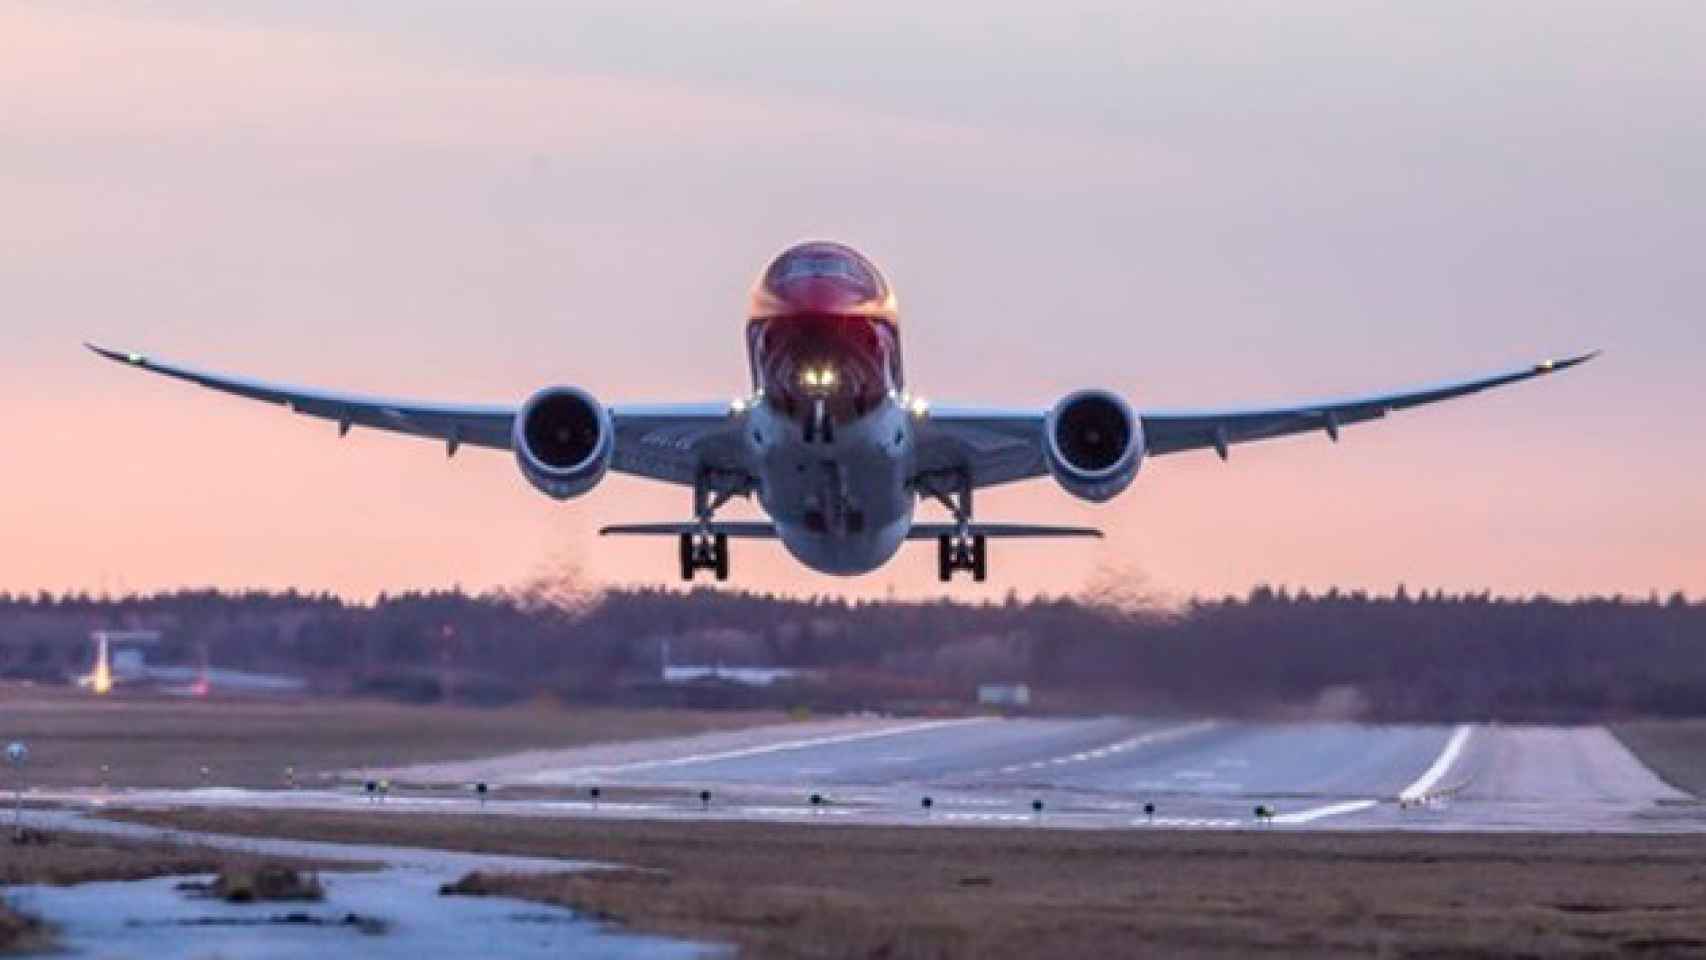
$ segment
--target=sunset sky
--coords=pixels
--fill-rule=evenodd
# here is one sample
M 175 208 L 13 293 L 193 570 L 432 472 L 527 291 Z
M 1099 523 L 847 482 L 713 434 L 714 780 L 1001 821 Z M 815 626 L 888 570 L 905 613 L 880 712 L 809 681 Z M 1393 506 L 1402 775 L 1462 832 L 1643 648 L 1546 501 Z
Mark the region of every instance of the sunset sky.
M 605 401 L 726 399 L 747 389 L 741 314 L 746 286 L 771 253 L 801 237 L 839 238 L 869 253 L 898 285 L 910 385 L 940 402 L 1042 405 L 1079 386 L 1110 386 L 1142 406 L 1216 407 L 1399 387 L 1601 347 L 1605 357 L 1570 374 L 1348 430 L 1337 447 L 1321 436 L 1152 460 L 1122 499 L 1093 508 L 1044 480 L 979 496 L 982 519 L 1101 524 L 1104 543 L 997 544 L 987 587 L 953 584 L 954 596 L 1075 592 L 1100 577 L 1134 575 L 1171 597 L 1245 590 L 1253 584 L 1578 593 L 1706 591 L 1706 268 L 1706 5 L 1676 2 L 1026 2 L 704 3 L 675 0 L 12 2 L 0 8 L 0 400 L 6 413 L 0 590 L 138 590 L 201 585 L 328 589 L 356 598 L 414 587 L 507 585 L 567 565 L 596 583 L 674 582 L 673 542 L 598 540 L 600 523 L 687 518 L 686 491 L 620 477 L 565 505 L 532 492 L 507 456 L 358 431 L 340 443 L 334 426 L 100 363 L 78 346 L 85 338 L 216 369 L 330 387 L 443 400 L 517 401 L 547 383 L 577 383 Z M 936 595 L 933 549 L 914 545 L 874 575 L 846 581 L 807 572 L 775 545 L 736 543 L 734 585 L 795 593 Z

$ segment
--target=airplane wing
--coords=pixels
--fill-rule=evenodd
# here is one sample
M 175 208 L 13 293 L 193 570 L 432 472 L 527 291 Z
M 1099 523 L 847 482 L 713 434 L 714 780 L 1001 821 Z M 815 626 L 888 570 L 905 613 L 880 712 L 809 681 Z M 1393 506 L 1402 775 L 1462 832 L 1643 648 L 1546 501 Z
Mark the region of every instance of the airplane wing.
M 969 526 L 969 533 L 995 539 L 1040 538 L 1102 538 L 1102 533 L 1093 527 L 972 522 Z M 660 522 L 610 525 L 600 529 L 600 536 L 675 536 L 697 534 L 702 527 L 696 522 Z M 707 526 L 710 534 L 727 536 L 733 539 L 777 539 L 775 526 L 767 521 L 712 521 Z M 951 536 L 957 534 L 957 527 L 950 523 L 916 523 L 908 530 L 907 540 L 931 540 L 941 536 Z
M 90 350 L 109 360 L 223 392 L 286 407 L 293 412 L 338 423 L 340 436 L 356 426 L 439 440 L 452 455 L 462 445 L 511 450 L 512 425 L 519 405 L 444 404 L 331 391 L 227 375 L 176 364 L 141 354 L 86 344 Z M 609 408 L 616 433 L 611 468 L 619 472 L 691 486 L 702 467 L 741 473 L 745 471 L 738 457 L 738 440 L 730 424 L 727 404 L 616 405 Z
M 1480 377 L 1370 395 L 1281 405 L 1194 411 L 1186 410 L 1139 411 L 1149 456 L 1198 449 L 1215 449 L 1224 460 L 1231 445 L 1309 432 L 1322 432 L 1336 440 L 1341 427 L 1382 418 L 1389 412 L 1446 400 L 1554 373 L 1582 364 L 1598 355 L 1593 353 L 1520 367 Z M 1043 449 L 1043 432 L 1048 413 L 1046 409 L 1002 410 L 946 407 L 932 408 L 918 430 L 918 469 L 920 474 L 962 471 L 970 476 L 975 488 L 1048 475 Z

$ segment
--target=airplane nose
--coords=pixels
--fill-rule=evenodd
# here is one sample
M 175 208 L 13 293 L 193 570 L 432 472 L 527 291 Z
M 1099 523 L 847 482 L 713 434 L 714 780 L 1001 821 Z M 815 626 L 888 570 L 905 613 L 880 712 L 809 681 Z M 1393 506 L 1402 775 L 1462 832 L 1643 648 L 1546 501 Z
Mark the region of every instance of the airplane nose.
M 811 276 L 788 281 L 779 292 L 785 303 L 795 312 L 815 314 L 835 312 L 853 307 L 863 302 L 866 293 L 857 286 L 835 277 L 821 276 Z

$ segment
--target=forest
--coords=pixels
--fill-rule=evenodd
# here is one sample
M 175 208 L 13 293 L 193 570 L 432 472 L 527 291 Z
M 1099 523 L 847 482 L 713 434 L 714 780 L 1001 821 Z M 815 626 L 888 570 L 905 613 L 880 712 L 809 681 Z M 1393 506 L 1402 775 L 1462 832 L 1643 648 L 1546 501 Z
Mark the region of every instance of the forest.
M 1307 592 L 1261 586 L 1241 595 L 1162 605 L 1116 589 L 1075 597 L 1008 598 L 991 603 L 790 597 L 721 590 L 583 589 L 568 581 L 540 581 L 518 589 L 473 595 L 459 591 L 404 593 L 357 604 L 327 594 L 191 591 L 120 597 L 0 594 L 0 677 L 58 683 L 89 668 L 91 629 L 148 626 L 165 635 L 148 660 L 304 675 L 317 692 L 480 704 L 541 697 L 570 701 L 921 711 L 965 709 L 981 682 L 1026 682 L 1034 689 L 1037 710 L 1096 710 L 1392 721 L 1435 720 L 1565 721 L 1635 716 L 1706 715 L 1706 604 L 1684 597 L 1499 598 L 1488 594 Z M 769 689 L 736 689 L 727 684 L 664 685 L 659 674 L 666 648 L 673 663 L 800 667 L 802 677 Z

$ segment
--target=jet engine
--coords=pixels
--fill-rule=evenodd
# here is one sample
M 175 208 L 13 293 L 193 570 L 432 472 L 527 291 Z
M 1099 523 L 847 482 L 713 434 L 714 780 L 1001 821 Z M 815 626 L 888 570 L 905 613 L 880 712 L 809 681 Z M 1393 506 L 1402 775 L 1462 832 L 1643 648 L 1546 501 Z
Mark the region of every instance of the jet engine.
M 521 472 L 536 489 L 557 500 L 568 499 L 586 493 L 602 479 L 608 468 L 614 446 L 613 423 L 606 408 L 580 388 L 548 387 L 530 396 L 514 420 L 512 444 Z
M 1145 447 L 1141 421 L 1121 397 L 1105 390 L 1084 390 L 1070 394 L 1058 402 L 1045 419 L 1044 451 L 1051 474 L 1066 491 L 1081 499 L 1102 502 L 1120 494 L 1131 484 L 1140 466 Z

